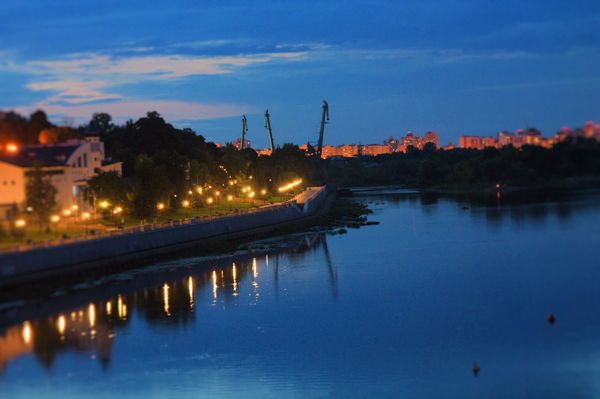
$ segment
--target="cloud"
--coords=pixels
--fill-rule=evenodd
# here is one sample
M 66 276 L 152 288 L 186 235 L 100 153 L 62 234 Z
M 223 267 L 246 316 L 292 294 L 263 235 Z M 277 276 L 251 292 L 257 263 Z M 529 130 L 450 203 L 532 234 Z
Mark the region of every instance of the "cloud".
M 94 112 L 107 112 L 117 120 L 124 120 L 141 116 L 152 110 L 157 110 L 169 120 L 200 120 L 227 117 L 249 111 L 247 108 L 229 104 L 205 104 L 186 101 L 166 100 L 156 101 L 127 97 L 120 86 L 128 84 L 181 79 L 198 75 L 217 75 L 230 74 L 241 68 L 283 60 L 295 60 L 304 56 L 303 52 L 282 52 L 229 56 L 144 55 L 124 57 L 93 53 L 72 55 L 55 60 L 39 60 L 29 61 L 22 64 L 14 63 L 0 65 L 0 69 L 10 69 L 23 71 L 30 74 L 33 78 L 25 87 L 32 91 L 49 93 L 45 99 L 30 107 L 20 107 L 21 110 L 43 109 L 54 118 L 71 118 L 78 122 L 86 122 Z
M 304 56 L 305 52 L 293 51 L 219 56 L 153 55 L 142 54 L 152 48 L 135 49 L 142 53 L 131 56 L 120 56 L 97 53 L 74 54 L 51 60 L 35 60 L 19 63 L 11 60 L 0 63 L 0 70 L 19 71 L 30 75 L 31 79 L 25 86 L 28 90 L 41 93 L 48 92 L 47 97 L 33 105 L 17 107 L 16 111 L 28 113 L 36 109 L 43 109 L 55 120 L 67 119 L 77 123 L 86 123 L 94 112 L 107 112 L 117 121 L 122 121 L 143 116 L 146 112 L 155 110 L 171 121 L 188 121 L 224 118 L 251 112 L 251 108 L 233 104 L 211 104 L 180 100 L 157 100 L 134 98 L 127 96 L 122 86 L 134 83 L 162 82 L 200 75 L 218 75 L 231 74 L 242 68 L 280 61 L 298 60 Z M 199 46 L 221 45 L 220 42 L 195 43 Z
M 231 104 L 205 104 L 192 102 L 164 100 L 152 101 L 141 101 L 133 99 L 112 102 L 102 103 L 70 105 L 54 104 L 42 102 L 31 106 L 18 107 L 14 110 L 24 114 L 28 114 L 37 109 L 42 109 L 54 119 L 71 119 L 77 123 L 84 123 L 89 121 L 94 112 L 105 112 L 111 115 L 115 121 L 121 122 L 143 116 L 150 111 L 157 111 L 165 118 L 170 121 L 195 120 L 205 120 L 230 117 L 254 111 L 248 107 Z
M 33 91 L 54 91 L 58 93 L 53 95 L 45 101 L 49 103 L 58 103 L 77 104 L 111 100 L 116 100 L 122 98 L 119 94 L 102 93 L 102 89 L 110 85 L 107 81 L 79 81 L 65 80 L 63 81 L 33 82 L 26 84 L 27 88 Z
M 391 60 L 443 64 L 467 61 L 488 60 L 510 60 L 528 58 L 536 56 L 531 53 L 520 51 L 504 51 L 500 50 L 492 51 L 475 51 L 456 48 L 437 49 L 431 48 L 346 48 L 324 47 L 317 52 L 319 57 L 335 58 L 345 58 L 353 60 L 373 61 L 374 60 Z
M 210 57 L 177 55 L 136 56 L 119 58 L 106 55 L 92 54 L 74 55 L 62 60 L 32 61 L 26 63 L 25 67 L 34 74 L 57 76 L 88 76 L 99 77 L 103 76 L 120 77 L 126 76 L 130 79 L 141 80 L 156 80 L 173 79 L 197 75 L 212 75 L 227 74 L 244 67 L 257 64 L 262 64 L 279 60 L 292 60 L 304 56 L 305 52 L 281 52 L 271 53 L 231 56 L 214 56 Z

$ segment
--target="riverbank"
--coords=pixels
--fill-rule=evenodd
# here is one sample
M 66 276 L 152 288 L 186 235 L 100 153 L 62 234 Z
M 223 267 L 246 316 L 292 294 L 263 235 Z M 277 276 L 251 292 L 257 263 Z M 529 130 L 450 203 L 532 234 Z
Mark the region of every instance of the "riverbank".
M 46 277 L 61 275 L 104 267 L 127 264 L 161 256 L 192 247 L 197 249 L 206 248 L 234 240 L 241 240 L 271 233 L 279 230 L 312 223 L 327 212 L 335 196 L 335 189 L 332 185 L 308 189 L 293 199 L 284 203 L 262 207 L 246 213 L 202 220 L 190 220 L 184 223 L 174 222 L 166 226 L 157 227 L 152 226 L 147 229 L 143 226 L 138 229 L 116 234 L 45 248 L 37 248 L 22 252 L 5 253 L 0 255 L 0 285 L 13 285 Z

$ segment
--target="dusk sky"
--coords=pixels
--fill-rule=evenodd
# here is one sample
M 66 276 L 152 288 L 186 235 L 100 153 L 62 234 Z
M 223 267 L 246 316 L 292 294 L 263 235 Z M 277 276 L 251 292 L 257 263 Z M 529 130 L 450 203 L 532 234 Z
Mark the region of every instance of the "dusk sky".
M 267 145 L 263 116 L 265 108 L 270 110 L 276 143 L 316 141 L 323 98 L 330 103 L 331 121 L 326 130 L 325 144 L 379 143 L 389 135 L 400 136 L 411 130 L 420 134 L 430 129 L 439 132 L 441 143 L 456 142 L 461 134 L 493 135 L 498 131 L 534 126 L 549 135 L 563 126 L 579 126 L 588 120 L 600 120 L 600 1 L 581 1 L 338 1 L 95 1 L 67 0 L 43 1 L 3 0 L 0 4 L 0 107 L 27 113 L 41 107 L 57 122 L 68 120 L 75 125 L 87 122 L 93 112 L 109 112 L 118 123 L 155 109 L 177 127 L 190 127 L 214 142 L 232 141 L 239 136 L 241 113 L 248 115 L 248 137 L 257 149 Z

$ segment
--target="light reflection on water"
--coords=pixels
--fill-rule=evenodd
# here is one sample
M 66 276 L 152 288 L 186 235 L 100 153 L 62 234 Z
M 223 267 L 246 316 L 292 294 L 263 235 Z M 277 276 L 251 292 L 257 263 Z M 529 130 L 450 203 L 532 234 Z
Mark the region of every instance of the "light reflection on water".
M 0 314 L 0 397 L 195 397 L 201 396 L 250 397 L 493 397 L 599 397 L 600 387 L 595 378 L 600 365 L 600 270 L 596 269 L 600 253 L 600 197 L 596 194 L 515 200 L 505 195 L 478 200 L 413 194 L 376 196 L 371 193 L 363 198 L 377 211 L 369 218 L 380 221 L 381 225 L 351 230 L 346 235 L 305 234 L 292 239 L 286 250 L 245 254 L 183 266 L 176 260 L 172 265 L 57 296 Z M 556 314 L 556 325 L 547 324 L 548 313 Z M 476 379 L 472 372 L 473 363 L 481 367 Z

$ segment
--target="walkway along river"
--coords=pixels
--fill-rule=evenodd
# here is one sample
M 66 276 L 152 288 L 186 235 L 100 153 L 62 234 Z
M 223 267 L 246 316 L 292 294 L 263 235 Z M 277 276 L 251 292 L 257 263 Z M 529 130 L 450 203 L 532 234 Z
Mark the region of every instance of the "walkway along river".
M 170 253 L 187 248 L 204 248 L 234 240 L 239 240 L 309 223 L 328 210 L 335 195 L 335 189 L 330 186 L 309 188 L 291 200 L 283 203 L 259 208 L 251 212 L 201 221 L 192 221 L 155 228 L 133 230 L 126 234 L 102 237 L 92 240 L 74 242 L 47 248 L 37 248 L 22 252 L 0 254 L 0 286 L 14 285 L 50 276 L 108 266 L 117 262 L 132 262 Z

